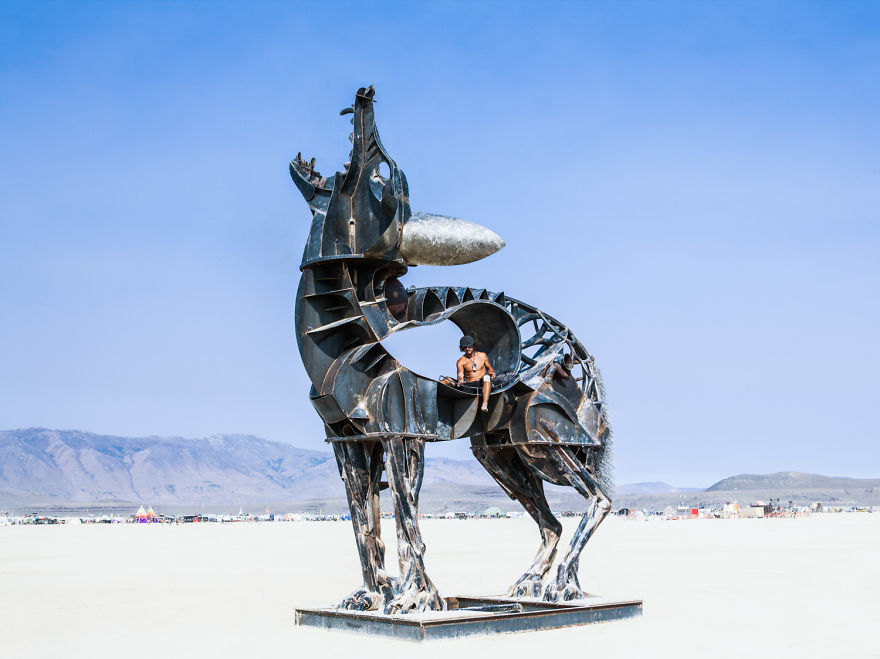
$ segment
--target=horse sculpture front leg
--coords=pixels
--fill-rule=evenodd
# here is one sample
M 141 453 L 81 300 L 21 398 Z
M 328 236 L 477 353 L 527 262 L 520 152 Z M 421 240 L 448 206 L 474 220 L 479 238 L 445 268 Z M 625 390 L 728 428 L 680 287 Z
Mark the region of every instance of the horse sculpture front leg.
M 386 575 L 384 565 L 384 545 L 381 540 L 381 519 L 379 501 L 380 480 L 383 466 L 383 448 L 379 442 L 366 442 L 340 441 L 333 444 L 334 451 L 341 478 L 344 482 L 363 574 L 363 586 L 341 602 L 339 608 L 354 610 L 376 610 L 393 597 L 393 580 Z
M 400 575 L 395 588 L 395 596 L 385 605 L 385 614 L 392 614 L 434 610 L 447 610 L 446 602 L 440 595 L 426 573 L 424 562 L 425 548 L 418 525 L 418 500 L 424 469 L 424 439 L 392 435 L 383 440 L 386 475 L 393 502 L 397 528 Z

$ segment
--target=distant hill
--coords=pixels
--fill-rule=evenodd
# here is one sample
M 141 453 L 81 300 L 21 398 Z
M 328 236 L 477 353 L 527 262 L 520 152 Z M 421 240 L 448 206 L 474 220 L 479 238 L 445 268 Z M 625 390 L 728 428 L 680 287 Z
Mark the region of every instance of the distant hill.
M 701 488 L 687 488 L 675 487 L 663 482 L 655 481 L 657 482 L 647 482 L 621 485 L 616 487 L 615 492 L 616 496 L 623 496 L 653 494 L 664 494 L 671 493 L 700 491 Z
M 777 472 L 777 473 L 761 475 L 745 474 L 728 477 L 707 488 L 706 492 L 741 490 L 752 490 L 787 489 L 794 488 L 805 489 L 840 488 L 844 489 L 865 488 L 880 488 L 880 479 L 857 479 L 842 477 L 833 477 L 797 472 Z

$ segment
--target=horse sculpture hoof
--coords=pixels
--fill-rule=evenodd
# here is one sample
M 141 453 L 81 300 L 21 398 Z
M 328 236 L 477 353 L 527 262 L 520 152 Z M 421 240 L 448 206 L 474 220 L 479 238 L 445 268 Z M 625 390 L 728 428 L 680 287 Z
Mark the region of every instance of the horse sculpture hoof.
M 508 591 L 509 596 L 516 599 L 523 598 L 540 598 L 542 592 L 543 582 L 540 575 L 523 575 Z
M 543 601 L 556 602 L 578 600 L 588 598 L 589 594 L 578 587 L 567 584 L 560 588 L 556 583 L 548 585 L 544 592 Z
M 436 590 L 430 589 L 420 589 L 412 588 L 402 592 L 395 597 L 385 606 L 384 613 L 388 615 L 414 613 L 426 611 L 439 611 L 446 610 L 447 606 L 445 601 Z
M 362 611 L 377 610 L 384 601 L 384 596 L 380 593 L 363 589 L 359 589 L 343 600 L 340 604 L 338 608 L 347 610 Z

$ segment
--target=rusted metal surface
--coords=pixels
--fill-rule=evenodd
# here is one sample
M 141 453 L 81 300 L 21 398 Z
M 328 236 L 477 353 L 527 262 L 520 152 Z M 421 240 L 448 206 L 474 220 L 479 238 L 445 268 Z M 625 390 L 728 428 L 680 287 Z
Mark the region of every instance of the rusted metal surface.
M 296 624 L 302 625 L 387 636 L 399 639 L 418 641 L 455 638 L 479 634 L 543 630 L 602 622 L 640 616 L 642 612 L 642 600 L 610 601 L 595 599 L 566 603 L 557 603 L 499 598 L 448 597 L 444 616 L 427 614 L 393 615 L 335 609 L 298 609 L 295 613 Z
M 591 355 L 564 324 L 533 306 L 500 293 L 477 288 L 445 286 L 406 288 L 402 279 L 412 263 L 462 264 L 495 252 L 504 244 L 494 232 L 469 222 L 411 211 L 406 176 L 382 146 L 373 115 L 373 87 L 358 89 L 353 106 L 341 112 L 352 117 L 352 152 L 344 170 L 326 178 L 316 170 L 316 163 L 299 155 L 290 165 L 291 176 L 311 208 L 313 218 L 301 266 L 302 274 L 296 301 L 296 335 L 303 362 L 312 383 L 311 401 L 324 422 L 328 442 L 332 443 L 348 498 L 363 572 L 363 585 L 339 605 L 349 610 L 382 610 L 390 614 L 442 609 L 447 605 L 425 573 L 417 513 L 425 442 L 470 438 L 474 455 L 512 499 L 519 501 L 538 524 L 542 542 L 534 562 L 510 587 L 510 596 L 562 601 L 583 597 L 577 574 L 579 557 L 588 539 L 610 510 L 610 435 L 601 380 Z M 422 377 L 395 360 L 383 347 L 383 339 L 396 332 L 413 330 L 449 319 L 475 340 L 496 371 L 486 413 L 480 410 L 479 387 Z M 548 508 L 543 489 L 544 481 L 573 487 L 585 497 L 586 512 L 554 574 L 548 578 L 556 553 L 561 527 Z M 379 533 L 379 488 L 384 473 L 394 501 L 401 578 L 394 582 L 384 572 L 384 548 Z

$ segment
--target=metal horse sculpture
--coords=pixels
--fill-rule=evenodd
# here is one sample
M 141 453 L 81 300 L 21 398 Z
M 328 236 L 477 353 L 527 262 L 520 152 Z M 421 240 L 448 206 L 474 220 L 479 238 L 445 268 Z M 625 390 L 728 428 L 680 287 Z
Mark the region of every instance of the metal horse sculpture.
M 340 113 L 353 115 L 352 152 L 344 170 L 326 178 L 299 155 L 290 165 L 290 173 L 313 213 L 296 302 L 296 334 L 301 355 L 312 384 L 310 399 L 322 419 L 345 485 L 363 573 L 363 586 L 339 604 L 342 608 L 397 613 L 446 609 L 446 603 L 426 574 L 417 511 L 426 442 L 469 437 L 476 457 L 510 497 L 519 501 L 539 525 L 542 543 L 535 560 L 510 588 L 510 596 L 558 601 L 584 597 L 578 579 L 578 559 L 588 539 L 610 510 L 610 430 L 605 417 L 602 385 L 592 357 L 566 326 L 532 306 L 501 294 L 480 289 L 445 286 L 406 289 L 400 281 L 410 264 L 451 265 L 479 260 L 504 246 L 496 234 L 478 225 L 453 218 L 411 212 L 406 177 L 381 143 L 374 123 L 373 87 L 358 89 L 354 104 Z M 418 375 L 396 361 L 381 343 L 390 334 L 448 320 L 476 339 L 496 371 L 487 412 L 480 412 L 478 392 Z M 573 486 L 587 501 L 587 509 L 554 576 L 543 586 L 556 554 L 562 526 L 549 509 L 542 482 Z M 395 580 L 386 575 L 380 529 L 379 492 L 390 487 L 397 527 L 400 574 Z

